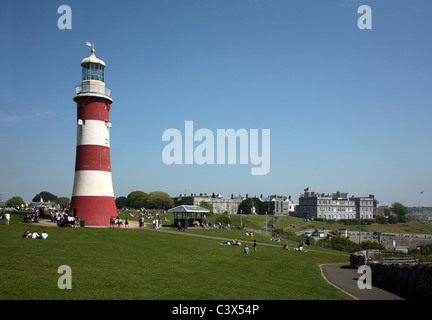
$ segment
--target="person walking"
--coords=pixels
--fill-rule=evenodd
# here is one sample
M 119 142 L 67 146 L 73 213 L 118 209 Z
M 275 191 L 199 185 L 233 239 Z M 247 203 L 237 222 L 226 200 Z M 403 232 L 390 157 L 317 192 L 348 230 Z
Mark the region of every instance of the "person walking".
M 255 239 L 253 244 L 254 252 L 256 252 L 256 248 L 257 244 Z
M 5 224 L 8 225 L 9 225 L 10 221 L 10 214 L 9 213 L 5 213 L 4 215 L 5 219 Z

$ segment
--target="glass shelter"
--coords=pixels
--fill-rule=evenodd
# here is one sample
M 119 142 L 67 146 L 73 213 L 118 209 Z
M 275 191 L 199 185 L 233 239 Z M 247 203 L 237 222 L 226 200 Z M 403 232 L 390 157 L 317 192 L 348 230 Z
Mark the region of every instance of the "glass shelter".
M 192 205 L 182 205 L 168 210 L 168 212 L 174 214 L 174 226 L 183 227 L 188 227 L 195 226 L 193 222 L 197 222 L 201 224 L 205 221 L 205 214 L 209 214 L 209 210 L 198 206 Z

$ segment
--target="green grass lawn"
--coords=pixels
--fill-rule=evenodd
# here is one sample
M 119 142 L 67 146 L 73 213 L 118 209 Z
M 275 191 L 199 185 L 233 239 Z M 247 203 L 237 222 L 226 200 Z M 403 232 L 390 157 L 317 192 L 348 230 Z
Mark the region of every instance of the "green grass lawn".
M 352 299 L 327 283 L 321 275 L 319 265 L 331 263 L 349 262 L 348 256 L 312 251 L 307 252 L 283 251 L 281 247 L 259 245 L 257 252 L 243 253 L 243 247 L 220 245 L 220 240 L 194 237 L 148 230 L 99 228 L 61 228 L 24 224 L 15 220 L 8 226 L 0 222 L 0 299 L 19 299 L 108 299 L 207 300 L 244 299 L 273 300 L 306 299 L 310 300 L 327 299 Z M 61 275 L 57 271 L 60 265 L 69 265 L 72 271 L 72 289 L 58 289 L 57 282 Z M 20 236 L 27 228 L 41 232 L 45 229 L 49 235 L 49 240 L 24 239 Z

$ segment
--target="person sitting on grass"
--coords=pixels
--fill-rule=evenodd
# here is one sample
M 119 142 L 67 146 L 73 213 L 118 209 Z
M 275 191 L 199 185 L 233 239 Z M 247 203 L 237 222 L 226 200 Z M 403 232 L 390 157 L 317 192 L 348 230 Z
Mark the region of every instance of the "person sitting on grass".
M 39 239 L 40 237 L 38 233 L 36 232 L 38 231 L 34 231 L 32 234 L 32 239 Z
M 298 251 L 303 251 L 303 245 L 301 244 L 298 246 L 299 247 L 294 250 Z
M 22 234 L 23 239 L 24 238 L 31 238 L 32 234 L 30 233 L 28 229 Z
M 40 237 L 42 239 L 48 239 L 48 234 L 44 231 L 43 231 Z
M 248 244 L 245 244 L 244 253 L 248 254 L 249 253 L 249 249 Z

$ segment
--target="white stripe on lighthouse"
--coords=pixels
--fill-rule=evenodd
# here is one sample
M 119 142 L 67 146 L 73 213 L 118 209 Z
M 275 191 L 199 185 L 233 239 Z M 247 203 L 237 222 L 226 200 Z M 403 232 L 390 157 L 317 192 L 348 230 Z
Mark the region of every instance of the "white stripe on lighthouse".
M 77 130 L 77 146 L 82 145 L 99 145 L 103 146 L 110 147 L 109 132 L 109 128 L 106 123 L 106 122 L 98 120 L 84 120 L 83 124 L 79 124 Z
M 87 170 L 75 171 L 74 184 L 72 196 L 103 196 L 114 197 L 111 172 L 103 171 Z

